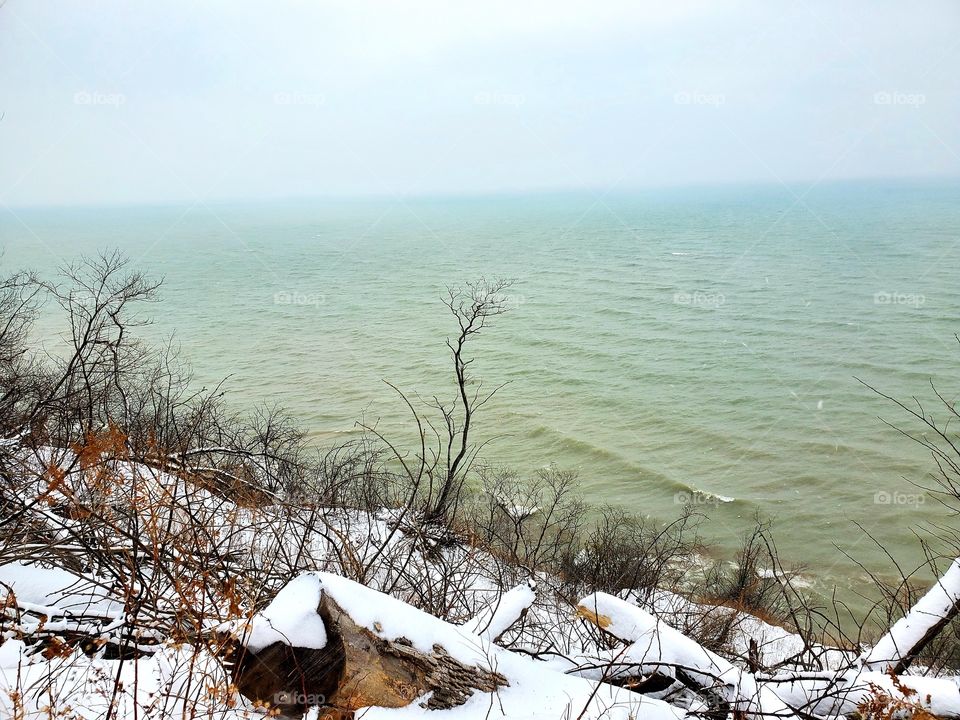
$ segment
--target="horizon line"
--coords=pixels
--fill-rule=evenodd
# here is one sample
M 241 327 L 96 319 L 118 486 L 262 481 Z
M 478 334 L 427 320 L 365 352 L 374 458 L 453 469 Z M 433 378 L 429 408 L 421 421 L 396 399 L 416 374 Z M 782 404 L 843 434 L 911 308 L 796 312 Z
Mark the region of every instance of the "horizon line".
M 509 190 L 426 192 L 403 194 L 377 192 L 344 194 L 330 193 L 266 196 L 240 196 L 205 199 L 186 199 L 75 202 L 71 203 L 41 203 L 7 204 L 0 201 L 0 207 L 12 214 L 16 211 L 155 208 L 193 206 L 220 206 L 247 203 L 258 205 L 303 202 L 344 202 L 348 203 L 381 202 L 480 200 L 485 199 L 516 199 L 571 195 L 593 195 L 601 198 L 605 197 L 676 191 L 764 188 L 779 188 L 790 192 L 793 185 L 810 185 L 810 192 L 817 187 L 849 184 L 941 183 L 960 182 L 960 175 L 941 175 L 855 176 L 825 180 L 805 178 L 785 180 L 740 180 L 725 182 L 683 182 L 655 185 L 612 187 L 597 186 L 561 187 L 545 187 Z

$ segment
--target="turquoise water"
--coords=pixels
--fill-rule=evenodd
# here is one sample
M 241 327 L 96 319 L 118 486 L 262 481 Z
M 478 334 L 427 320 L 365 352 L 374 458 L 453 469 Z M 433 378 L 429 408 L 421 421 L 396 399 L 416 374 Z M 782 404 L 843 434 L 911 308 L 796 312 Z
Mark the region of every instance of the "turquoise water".
M 960 265 L 958 183 L 822 185 L 797 200 L 805 188 L 745 187 L 622 194 L 357 201 L 96 209 L 24 209 L 0 220 L 6 267 L 32 266 L 49 276 L 57 265 L 104 247 L 118 247 L 165 284 L 148 335 L 157 339 L 175 332 L 200 381 L 210 384 L 226 374 L 237 406 L 261 402 L 284 405 L 325 445 L 350 436 L 361 416 L 403 443 L 414 439 L 404 406 L 382 380 L 423 396 L 452 391 L 444 338 L 454 328 L 439 298 L 445 284 L 486 276 L 515 277 L 507 313 L 475 343 L 476 372 L 490 384 L 510 383 L 480 415 L 477 440 L 498 436 L 484 456 L 528 475 L 547 463 L 578 469 L 585 498 L 669 519 L 688 498 L 711 517 L 704 529 L 716 553 L 730 552 L 757 510 L 773 519 L 778 543 L 788 560 L 804 563 L 818 583 L 855 587 L 864 574 L 835 545 L 882 573 L 887 564 L 856 522 L 908 562 L 919 557 L 910 527 L 947 516 L 934 499 L 910 500 L 933 464 L 921 449 L 881 423 L 877 415 L 900 421 L 896 409 L 858 383 L 855 375 L 896 397 L 930 396 L 930 378 L 952 399 L 960 390 L 960 294 L 956 279 Z

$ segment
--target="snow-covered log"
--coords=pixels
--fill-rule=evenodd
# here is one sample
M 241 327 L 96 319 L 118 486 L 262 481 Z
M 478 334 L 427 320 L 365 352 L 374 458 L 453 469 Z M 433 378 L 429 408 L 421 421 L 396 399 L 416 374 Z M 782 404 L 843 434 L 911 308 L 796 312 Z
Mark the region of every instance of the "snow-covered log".
M 564 674 L 543 663 L 492 645 L 488 639 L 443 621 L 387 595 L 333 574 L 316 572 L 299 576 L 278 594 L 273 603 L 249 623 L 232 629 L 242 645 L 231 669 L 236 685 L 247 698 L 268 701 L 285 713 L 296 714 L 309 705 L 322 705 L 330 715 L 364 709 L 364 718 L 399 717 L 379 708 L 411 707 L 406 717 L 429 716 L 423 711 L 456 708 L 457 717 L 522 717 L 528 720 L 555 720 L 560 717 L 601 718 L 613 720 L 641 717 L 645 720 L 684 720 L 685 712 L 668 704 L 614 686 Z
M 757 718 L 771 717 L 792 718 L 796 714 L 778 695 L 771 686 L 759 684 L 753 675 L 735 666 L 645 611 L 625 601 L 605 593 L 595 593 L 581 600 L 578 606 L 578 614 L 629 645 L 619 656 L 619 662 L 635 664 L 648 673 L 659 672 L 673 676 L 681 674 L 703 689 L 719 693 L 735 710 Z
M 804 712 L 818 715 L 845 716 L 854 714 L 862 704 L 881 692 L 902 708 L 918 708 L 942 718 L 960 718 L 960 688 L 949 679 L 903 675 L 907 668 L 923 649 L 960 611 L 960 557 L 921 599 L 868 651 L 849 667 L 834 674 L 825 673 L 820 676 L 800 677 L 782 674 L 765 681 L 790 705 Z
M 492 692 L 507 683 L 505 678 L 490 669 L 460 661 L 439 644 L 418 647 L 405 636 L 385 637 L 381 621 L 374 621 L 369 629 L 358 623 L 344 606 L 357 610 L 348 592 L 338 600 L 319 574 L 300 575 L 280 591 L 268 608 L 254 618 L 243 633 L 244 650 L 234 653 L 234 677 L 239 691 L 252 700 L 268 703 L 295 714 L 314 704 L 350 711 L 370 706 L 402 707 L 430 693 L 426 708 L 448 708 L 460 705 L 475 691 Z
M 645 611 L 618 598 L 598 592 L 582 600 L 578 607 L 579 614 L 629 645 L 625 650 L 617 655 L 618 662 L 636 665 L 645 673 L 659 672 L 691 680 L 702 689 L 718 693 L 729 702 L 732 708 L 758 718 L 769 715 L 780 717 L 834 717 L 853 716 L 863 703 L 879 695 L 887 696 L 895 707 L 904 708 L 904 715 L 911 715 L 910 709 L 919 709 L 941 718 L 960 719 L 960 687 L 950 679 L 921 677 L 905 675 L 895 678 L 888 673 L 870 670 L 857 663 L 841 671 L 804 676 L 793 673 L 784 673 L 770 677 L 758 677 L 731 664 Z
M 863 664 L 866 669 L 883 672 L 891 668 L 896 675 L 902 673 L 925 647 L 960 611 L 960 558 L 956 558 L 946 572 L 914 606 L 899 620 L 890 629 L 863 658 Z
M 499 596 L 486 606 L 472 618 L 463 625 L 464 629 L 492 642 L 496 642 L 512 625 L 525 616 L 526 612 L 536 599 L 536 583 L 532 579 Z

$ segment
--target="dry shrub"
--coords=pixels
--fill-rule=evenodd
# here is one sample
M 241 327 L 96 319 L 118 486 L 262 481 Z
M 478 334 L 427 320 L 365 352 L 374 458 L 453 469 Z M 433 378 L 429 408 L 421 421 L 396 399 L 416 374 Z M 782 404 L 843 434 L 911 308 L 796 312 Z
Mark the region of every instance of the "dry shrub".
M 480 494 L 473 502 L 464 503 L 459 514 L 462 523 L 480 546 L 511 564 L 532 571 L 541 570 L 555 572 L 562 569 L 567 557 L 571 554 L 585 523 L 586 508 L 577 494 L 577 474 L 552 467 L 540 469 L 531 481 L 524 482 L 513 472 L 499 468 L 481 467 L 478 471 Z
M 789 601 L 779 571 L 779 563 L 770 540 L 771 528 L 768 522 L 757 519 L 755 527 L 744 535 L 741 546 L 734 562 L 717 561 L 707 574 L 700 592 L 704 600 L 753 614 L 773 624 L 779 624 L 788 620 L 790 615 Z
M 599 509 L 599 517 L 591 529 L 570 548 L 561 569 L 570 594 L 575 595 L 588 591 L 617 592 L 630 589 L 640 600 L 647 600 L 656 589 L 678 588 L 686 572 L 686 566 L 699 549 L 697 529 L 700 517 L 688 508 L 674 521 L 666 524 L 638 516 L 616 507 L 607 506 Z
M 857 714 L 860 720 L 936 720 L 936 717 L 923 707 L 922 700 L 918 695 L 917 691 L 901 683 L 897 675 L 891 671 L 889 675 L 896 690 L 901 693 L 903 697 L 893 697 L 882 688 L 874 684 L 870 684 L 870 692 L 868 696 L 857 708 Z

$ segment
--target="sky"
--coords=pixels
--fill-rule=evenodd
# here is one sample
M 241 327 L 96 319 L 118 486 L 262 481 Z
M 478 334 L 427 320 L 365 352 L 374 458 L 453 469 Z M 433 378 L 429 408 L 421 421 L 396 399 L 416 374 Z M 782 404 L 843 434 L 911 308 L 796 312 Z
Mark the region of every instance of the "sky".
M 603 193 L 664 186 L 764 182 L 806 186 L 838 179 L 960 176 L 960 4 L 955 1 L 827 0 L 715 2 L 590 0 L 374 1 L 239 0 L 7 0 L 0 9 L 0 201 L 4 206 L 202 202 L 297 197 L 463 195 L 588 189 Z

